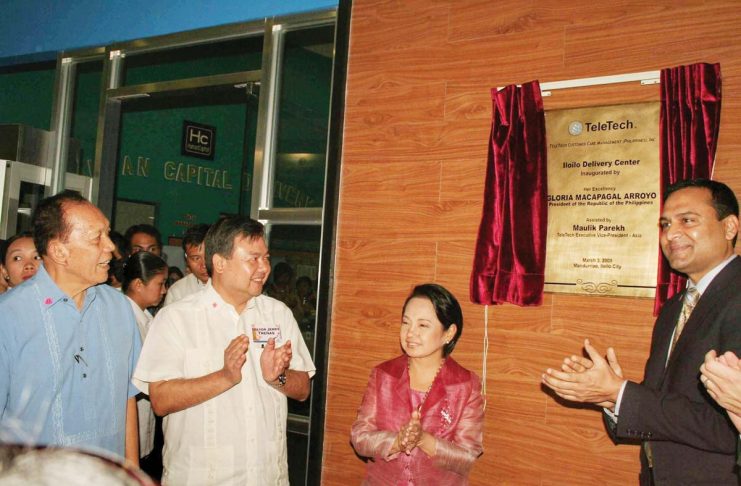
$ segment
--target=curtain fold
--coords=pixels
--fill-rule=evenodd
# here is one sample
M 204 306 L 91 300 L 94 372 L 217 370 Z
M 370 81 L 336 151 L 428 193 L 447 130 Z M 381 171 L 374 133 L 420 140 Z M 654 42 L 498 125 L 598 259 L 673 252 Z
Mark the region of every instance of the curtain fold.
M 698 63 L 692 65 L 661 69 L 660 149 L 661 172 L 661 193 L 663 194 L 669 185 L 685 179 L 710 178 L 714 162 L 719 130 L 721 106 L 721 77 L 719 64 Z M 686 279 L 672 271 L 660 250 L 659 257 L 654 313 L 657 316 L 663 303 L 685 287 Z
M 547 159 L 544 111 L 539 82 L 533 81 L 520 86 L 510 85 L 499 91 L 491 89 L 493 109 L 482 217 L 477 239 L 470 283 L 470 300 L 479 304 L 493 304 L 507 302 L 522 306 L 541 305 L 543 296 L 547 226 Z

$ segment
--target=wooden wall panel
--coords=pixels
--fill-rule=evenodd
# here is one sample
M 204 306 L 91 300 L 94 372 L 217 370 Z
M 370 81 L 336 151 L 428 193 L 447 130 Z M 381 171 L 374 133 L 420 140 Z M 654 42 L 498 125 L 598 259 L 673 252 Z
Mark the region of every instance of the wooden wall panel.
M 399 354 L 398 325 L 402 303 L 413 284 L 435 280 L 453 291 L 462 303 L 465 319 L 463 336 L 453 356 L 464 365 L 482 375 L 484 327 L 488 316 L 487 401 L 484 453 L 471 472 L 471 484 L 554 485 L 635 484 L 639 467 L 637 446 L 615 446 L 605 435 L 599 412 L 590 407 L 569 405 L 544 390 L 539 379 L 545 368 L 557 366 L 565 356 L 579 352 L 585 336 L 601 349 L 614 346 L 628 378 L 640 380 L 648 351 L 653 321 L 651 299 L 545 294 L 542 306 L 525 308 L 509 305 L 484 307 L 469 303 L 468 284 L 482 204 L 491 111 L 490 88 L 537 79 L 541 82 L 651 70 L 701 61 L 721 62 L 723 77 L 722 126 L 714 176 L 741 191 L 741 54 L 741 4 L 734 0 L 675 1 L 595 0 L 586 5 L 556 0 L 354 0 L 353 4 L 332 322 L 323 472 L 323 484 L 342 486 L 361 483 L 365 467 L 349 445 L 349 431 L 372 365 Z M 633 84 L 556 91 L 544 101 L 547 109 L 658 100 L 659 87 Z

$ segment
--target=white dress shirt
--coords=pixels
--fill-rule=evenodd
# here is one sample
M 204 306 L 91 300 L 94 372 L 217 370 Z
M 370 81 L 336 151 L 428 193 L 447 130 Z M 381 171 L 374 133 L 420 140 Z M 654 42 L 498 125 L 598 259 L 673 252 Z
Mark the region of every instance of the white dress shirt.
M 164 300 L 163 307 L 183 299 L 184 298 L 205 288 L 208 282 L 206 283 L 201 282 L 192 272 L 186 276 L 175 282 L 168 290 Z
M 150 454 L 153 449 L 154 444 L 155 424 L 155 417 L 151 407 L 151 403 L 148 397 L 141 394 L 136 399 L 138 413 L 139 431 L 139 453 L 140 457 L 144 457 Z M 140 334 L 142 342 L 145 340 L 153 317 L 147 309 L 143 310 L 130 298 L 126 296 L 132 308 Z
M 223 351 L 235 337 L 244 333 L 250 338 L 248 358 L 242 369 L 242 381 L 227 391 L 198 405 L 167 415 L 164 419 L 165 438 L 163 484 L 288 486 L 288 476 L 286 442 L 287 398 L 263 380 L 259 361 L 267 336 L 275 336 L 278 347 L 291 340 L 293 354 L 289 369 L 314 374 L 315 368 L 291 310 L 280 301 L 263 295 L 252 298 L 241 314 L 223 300 L 209 282 L 204 290 L 164 308 L 155 317 L 132 381 L 142 391 L 147 392 L 149 383 L 165 380 L 200 377 L 223 368 Z

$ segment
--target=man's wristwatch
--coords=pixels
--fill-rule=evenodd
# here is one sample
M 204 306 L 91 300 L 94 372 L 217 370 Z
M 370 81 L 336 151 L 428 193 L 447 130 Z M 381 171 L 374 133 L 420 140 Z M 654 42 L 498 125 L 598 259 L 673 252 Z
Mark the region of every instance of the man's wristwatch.
M 284 372 L 279 375 L 275 381 L 271 383 L 271 385 L 277 388 L 281 388 L 286 385 L 287 378 L 285 372 Z

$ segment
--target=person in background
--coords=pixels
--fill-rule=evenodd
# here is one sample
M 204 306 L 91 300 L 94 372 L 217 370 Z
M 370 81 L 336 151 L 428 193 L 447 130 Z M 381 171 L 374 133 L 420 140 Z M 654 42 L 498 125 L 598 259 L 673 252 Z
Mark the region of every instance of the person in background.
M 739 207 L 734 192 L 725 184 L 705 179 L 680 181 L 667 188 L 659 223 L 661 248 L 672 269 L 688 277 L 688 286 L 664 304 L 654 326 L 649 356 L 642 383 L 626 380 L 613 348 L 607 348 L 606 359 L 587 339 L 583 345 L 590 358 L 574 355 L 564 358 L 560 370 L 549 368 L 542 376 L 543 383 L 565 400 L 594 404 L 602 408 L 606 427 L 613 440 L 642 441 L 640 484 L 693 484 L 738 485 L 736 462 L 738 433 L 698 380 L 698 371 L 710 349 L 723 353 L 730 351 L 737 355 L 741 352 L 741 259 L 733 252 L 739 228 Z
M 114 243 L 115 247 L 113 251 L 113 255 L 114 259 L 119 260 L 123 259 L 126 255 L 126 240 L 122 234 L 116 231 L 111 231 L 109 234 L 110 240 Z
M 132 255 L 126 260 L 123 270 L 122 290 L 130 303 L 140 332 L 142 342 L 145 342 L 151 321 L 153 317 L 147 308 L 158 306 L 166 292 L 165 285 L 168 268 L 166 262 L 159 257 L 149 252 L 140 252 Z M 146 472 L 150 461 L 148 457 L 154 448 L 155 425 L 155 419 L 148 396 L 143 393 L 136 396 L 139 421 L 139 453 L 141 460 L 141 466 Z
M 316 296 L 314 290 L 314 285 L 311 279 L 306 276 L 301 276 L 296 281 L 296 286 L 297 304 L 292 310 L 297 321 L 303 330 L 313 327 L 316 314 Z
M 125 259 L 112 259 L 110 263 L 109 274 L 107 284 L 117 290 L 122 291 L 122 286 L 125 261 Z
M 287 445 L 287 397 L 302 401 L 308 397 L 315 368 L 292 314 L 283 303 L 262 294 L 264 284 L 271 272 L 263 224 L 244 216 L 230 216 L 221 219 L 210 228 L 205 240 L 208 269 L 212 277 L 203 290 L 165 307 L 155 316 L 132 381 L 143 391 L 149 393 L 155 413 L 164 417 L 165 438 L 163 484 L 182 485 L 224 484 L 288 486 Z
M 463 317 L 459 303 L 449 291 L 437 284 L 423 284 L 415 287 L 404 303 L 400 328 L 400 342 L 404 354 L 373 368 L 356 420 L 352 426 L 351 443 L 360 456 L 371 458 L 366 467 L 365 485 L 405 484 L 432 485 L 465 485 L 470 468 L 482 452 L 484 410 L 480 379 L 449 357 L 462 333 Z
M 139 391 L 129 382 L 140 351 L 141 341 L 131 308 L 123 295 L 106 285 L 97 285 L 106 281 L 114 245 L 108 237 L 109 222 L 99 209 L 74 191 L 65 191 L 39 202 L 32 218 L 35 245 L 44 261 L 35 276 L 9 293 L 0 296 L 0 442 L 63 446 L 101 450 L 127 459 L 138 466 L 138 432 L 135 396 Z
M 201 224 L 188 228 L 185 233 L 182 242 L 186 264 L 191 273 L 175 283 L 169 288 L 163 306 L 167 306 L 203 289 L 206 285 L 209 279 L 209 275 L 206 267 L 204 239 L 209 228 L 208 224 Z
M 168 278 L 166 282 L 166 285 L 168 289 L 176 282 L 185 277 L 183 273 L 177 266 L 170 266 L 168 269 Z
M 2 247 L 2 251 L 0 251 L 0 272 L 8 288 L 12 288 L 33 277 L 36 273 L 41 262 L 41 258 L 38 253 L 34 244 L 33 237 L 31 232 L 22 232 L 8 239 Z
M 268 285 L 266 291 L 267 295 L 281 301 L 289 307 L 294 313 L 295 317 L 297 313 L 295 310 L 300 303 L 293 283 L 294 271 L 290 264 L 286 262 L 281 262 L 274 266 L 273 273 L 272 284 Z
M 314 310 L 316 306 L 316 295 L 314 289 L 314 285 L 311 279 L 307 276 L 301 276 L 296 281 L 296 293 L 299 300 L 304 309 L 308 311 L 309 309 Z
M 147 224 L 139 224 L 129 227 L 125 233 L 124 238 L 126 245 L 126 255 L 130 255 L 142 251 L 146 251 L 161 257 L 162 251 L 162 240 L 160 232 L 154 226 Z
M 109 237 L 116 247 L 113 251 L 113 257 L 110 263 L 109 270 L 109 276 L 107 282 L 108 285 L 120 291 L 121 291 L 123 278 L 124 257 L 126 250 L 126 242 L 123 235 L 115 231 L 110 231 Z

